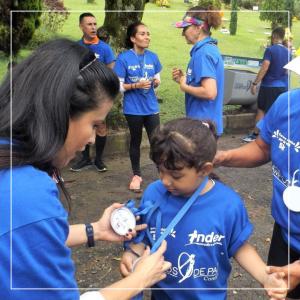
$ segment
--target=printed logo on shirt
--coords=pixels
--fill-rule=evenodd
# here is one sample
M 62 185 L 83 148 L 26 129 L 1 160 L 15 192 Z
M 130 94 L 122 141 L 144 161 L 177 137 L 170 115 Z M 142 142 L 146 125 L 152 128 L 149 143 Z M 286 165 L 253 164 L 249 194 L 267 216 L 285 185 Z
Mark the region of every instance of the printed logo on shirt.
M 192 70 L 193 69 L 189 68 L 187 70 L 187 76 L 191 76 L 192 74 Z
M 145 62 L 144 69 L 153 70 L 154 69 L 154 65 L 152 64 L 146 64 Z
M 217 266 L 205 267 L 195 267 L 196 261 L 196 254 L 190 254 L 186 252 L 182 252 L 178 257 L 177 264 L 172 266 L 166 273 L 171 276 L 179 279 L 177 283 L 181 283 L 189 278 L 195 279 L 199 278 L 205 281 L 213 281 L 217 280 L 219 272 Z
M 300 141 L 295 142 L 290 139 L 289 139 L 282 134 L 279 129 L 278 129 L 274 131 L 272 137 L 273 138 L 277 139 L 279 143 L 278 148 L 282 151 L 284 151 L 286 147 L 290 147 L 290 148 L 295 150 L 298 153 L 300 150 Z
M 286 187 L 293 185 L 296 185 L 297 182 L 299 185 L 300 179 L 300 170 L 298 169 L 297 168 L 294 172 L 293 170 L 293 177 L 292 175 L 290 179 L 284 178 L 286 177 L 282 175 L 280 170 L 276 165 L 272 165 L 272 173 L 275 178 Z
M 186 245 L 197 245 L 201 246 L 210 247 L 218 245 L 222 245 L 222 241 L 225 237 L 226 236 L 216 233 L 212 232 L 208 234 L 198 233 L 197 229 L 196 231 L 195 229 L 194 232 L 189 234 L 188 233 L 189 241 Z
M 141 68 L 140 65 L 129 65 L 128 68 L 128 70 L 136 71 L 136 70 Z
M 99 59 L 100 59 L 100 54 L 96 53 L 94 53 L 96 58 Z
M 149 230 L 153 240 L 155 241 L 156 239 L 156 228 L 154 227 L 150 227 L 150 230 Z M 174 238 L 176 238 L 176 231 L 173 229 L 172 229 L 169 234 L 171 236 Z M 163 232 L 165 231 L 165 228 L 161 228 L 160 233 L 160 235 L 164 233 Z

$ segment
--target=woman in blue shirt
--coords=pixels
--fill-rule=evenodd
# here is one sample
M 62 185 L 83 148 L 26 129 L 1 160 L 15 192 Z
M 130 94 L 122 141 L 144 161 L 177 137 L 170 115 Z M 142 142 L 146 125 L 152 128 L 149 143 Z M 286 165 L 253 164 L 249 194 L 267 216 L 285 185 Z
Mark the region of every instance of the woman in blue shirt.
M 112 211 L 122 205 L 116 203 L 106 209 L 102 217 L 92 224 L 68 225 L 68 214 L 60 200 L 61 192 L 67 200 L 70 199 L 61 179 L 59 169 L 67 165 L 77 152 L 83 150 L 87 144 L 94 144 L 97 127 L 102 122 L 113 105 L 113 101 L 119 90 L 119 81 L 115 74 L 95 57 L 94 53 L 74 42 L 64 39 L 59 39 L 47 43 L 38 48 L 32 55 L 13 68 L 11 79 L 9 75 L 0 87 L 0 209 L 1 213 L 0 224 L 0 299 L 11 300 L 21 300 L 26 299 L 37 300 L 46 299 L 65 300 L 120 299 L 128 299 L 138 292 L 135 288 L 146 287 L 165 277 L 164 272 L 170 267 L 170 263 L 164 263 L 162 257 L 166 244 L 162 247 L 157 255 L 146 255 L 138 269 L 128 280 L 122 280 L 109 286 L 114 289 L 86 293 L 80 297 L 75 279 L 75 268 L 72 260 L 70 247 L 86 243 L 91 248 L 96 240 L 120 241 L 125 239 L 113 232 L 109 222 Z M 127 240 L 134 235 L 134 231 L 127 234 Z
M 158 126 L 160 121 L 159 116 L 159 107 L 156 95 L 154 90 L 160 83 L 160 72 L 162 68 L 157 55 L 148 49 L 150 41 L 150 33 L 147 27 L 141 22 L 137 22 L 128 26 L 126 41 L 126 46 L 129 50 L 122 52 L 117 58 L 114 69 L 120 80 L 120 86 L 121 90 L 124 94 L 123 105 L 123 109 L 128 125 L 130 133 L 130 147 L 129 151 L 133 175 L 132 179 L 129 185 L 129 189 L 135 191 L 140 191 L 142 180 L 140 166 L 140 147 L 142 139 L 142 131 L 144 126 L 149 139 L 154 129 Z
M 186 76 L 181 69 L 174 68 L 172 74 L 173 80 L 179 84 L 181 89 L 185 94 L 185 99 L 186 115 L 191 118 L 212 120 L 215 123 L 218 137 L 223 133 L 223 123 L 222 119 L 224 84 L 224 67 L 222 58 L 217 45 L 217 41 L 211 38 L 211 26 L 215 29 L 221 24 L 221 16 L 219 12 L 211 11 L 214 8 L 205 8 L 197 6 L 192 8 L 187 12 L 182 21 L 176 23 L 176 28 L 183 28 L 182 34 L 185 38 L 187 43 L 193 45 L 190 54 L 191 58 L 188 65 Z

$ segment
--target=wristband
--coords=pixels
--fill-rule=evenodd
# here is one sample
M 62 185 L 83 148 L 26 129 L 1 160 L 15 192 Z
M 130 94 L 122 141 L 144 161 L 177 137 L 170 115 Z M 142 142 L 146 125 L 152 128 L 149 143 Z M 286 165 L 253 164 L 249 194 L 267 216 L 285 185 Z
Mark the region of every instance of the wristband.
M 86 228 L 87 242 L 87 247 L 93 247 L 95 246 L 94 235 L 94 231 L 92 226 L 89 222 L 88 224 L 85 224 Z
M 257 84 L 258 83 L 252 82 L 252 85 L 256 86 Z

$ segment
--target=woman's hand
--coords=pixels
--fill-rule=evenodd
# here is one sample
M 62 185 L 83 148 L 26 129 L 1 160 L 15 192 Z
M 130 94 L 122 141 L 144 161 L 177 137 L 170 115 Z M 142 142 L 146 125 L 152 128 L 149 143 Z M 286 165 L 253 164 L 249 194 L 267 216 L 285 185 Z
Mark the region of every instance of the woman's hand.
M 256 95 L 257 91 L 257 85 L 251 84 L 251 93 L 252 95 Z
M 179 84 L 181 84 L 181 81 L 185 79 L 185 76 L 182 70 L 177 68 L 173 68 L 172 73 L 172 79 Z
M 152 82 L 149 80 L 141 80 L 137 83 L 136 87 L 140 89 L 150 89 L 151 87 Z
M 166 271 L 171 268 L 171 263 L 164 260 L 164 256 L 163 255 L 167 249 L 167 245 L 166 241 L 163 241 L 160 247 L 154 254 L 150 254 L 150 250 L 148 246 L 139 261 L 136 265 L 132 275 L 134 275 L 139 279 L 137 280 L 142 280 L 142 285 L 144 288 L 153 286 L 156 283 L 166 278 Z
M 131 229 L 132 230 L 125 235 L 127 236 L 121 236 L 115 233 L 111 226 L 110 222 L 110 218 L 113 211 L 118 208 L 119 208 L 125 205 L 118 203 L 114 203 L 114 204 L 105 209 L 105 210 L 102 216 L 97 222 L 93 223 L 92 222 L 93 229 L 94 227 L 95 240 L 101 240 L 105 241 L 118 242 L 130 240 L 134 237 L 136 236 L 138 230 L 139 231 L 143 230 L 148 226 L 145 224 L 137 225 L 136 227 Z

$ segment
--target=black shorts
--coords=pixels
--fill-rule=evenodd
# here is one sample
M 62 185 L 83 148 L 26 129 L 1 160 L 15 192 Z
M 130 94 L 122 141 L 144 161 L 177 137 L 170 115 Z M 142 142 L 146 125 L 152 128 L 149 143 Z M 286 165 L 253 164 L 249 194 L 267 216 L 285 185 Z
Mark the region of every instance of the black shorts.
M 288 261 L 288 246 L 284 240 L 282 236 L 281 229 L 279 225 L 275 223 L 274 225 L 272 238 L 268 256 L 268 260 L 267 264 L 269 265 L 278 266 L 283 266 L 293 262 L 299 259 L 300 259 L 300 253 L 299 253 L 294 250 L 290 248 L 290 261 Z M 300 297 L 300 285 L 298 285 L 295 289 L 288 293 L 288 297 L 294 299 L 299 299 Z
M 264 111 L 264 113 L 268 113 L 267 112 L 278 97 L 281 94 L 287 91 L 287 88 L 283 87 L 267 87 L 261 86 L 259 90 L 257 101 L 257 105 L 260 110 Z

